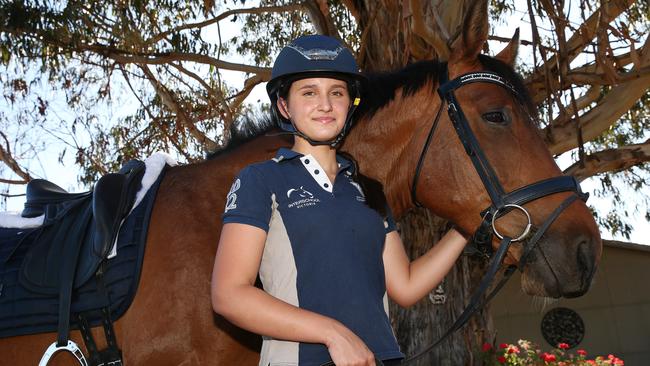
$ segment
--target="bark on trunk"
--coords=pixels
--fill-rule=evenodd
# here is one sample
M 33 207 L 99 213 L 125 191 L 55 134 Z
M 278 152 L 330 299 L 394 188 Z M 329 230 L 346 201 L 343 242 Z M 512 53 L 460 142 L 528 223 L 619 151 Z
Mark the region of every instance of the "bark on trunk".
M 486 264 L 484 260 L 471 257 L 462 256 L 440 286 L 432 291 L 429 295 L 410 308 L 404 309 L 393 303 L 390 304 L 390 314 L 399 344 L 408 358 L 439 339 L 452 325 L 465 308 L 473 291 L 485 272 Z M 484 342 L 492 343 L 495 334 L 489 307 L 485 307 L 473 317 L 463 329 L 454 333 L 415 364 L 420 366 L 440 365 L 444 366 L 473 365 L 481 364 L 480 349 Z M 447 222 L 431 214 L 426 209 L 418 209 L 410 212 L 399 221 L 399 227 L 410 259 L 417 258 L 435 244 L 448 229 Z

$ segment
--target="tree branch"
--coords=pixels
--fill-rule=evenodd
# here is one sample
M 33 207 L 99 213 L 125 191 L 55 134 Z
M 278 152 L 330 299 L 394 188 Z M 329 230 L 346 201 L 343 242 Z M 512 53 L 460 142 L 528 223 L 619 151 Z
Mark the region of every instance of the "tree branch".
M 422 6 L 419 0 L 409 0 L 410 4 L 412 20 L 412 29 L 414 34 L 422 38 L 425 42 L 433 47 L 440 59 L 448 59 L 450 52 L 449 43 L 449 34 L 445 28 L 445 25 L 441 23 L 439 16 L 434 17 L 437 25 L 441 32 L 434 32 L 426 23 L 423 16 L 424 14 Z M 448 38 L 446 39 L 440 38 L 442 33 Z
M 328 3 L 324 0 L 307 0 L 302 3 L 307 11 L 315 31 L 319 34 L 325 35 L 340 39 L 340 36 L 332 19 L 331 18 Z
M 590 141 L 598 137 L 630 109 L 648 90 L 650 86 L 650 74 L 646 74 L 633 80 L 614 86 L 605 96 L 598 105 L 579 117 L 584 141 Z M 571 124 L 572 118 L 567 120 L 555 121 L 545 129 L 543 136 L 546 136 L 547 144 L 552 154 L 559 154 L 576 147 L 577 138 L 575 125 Z M 650 42 L 650 36 L 647 36 L 644 51 L 641 57 L 641 66 L 646 67 L 650 65 L 650 47 L 646 47 Z M 636 65 L 633 70 L 637 69 Z
M 202 85 L 206 90 L 209 96 L 213 98 L 218 100 L 223 106 L 223 110 L 225 113 L 226 120 L 228 125 L 232 123 L 234 119 L 231 107 L 224 98 L 223 94 L 208 85 L 203 79 L 193 72 L 186 69 L 180 64 L 173 63 L 172 66 L 179 70 L 181 72 L 187 75 Z M 210 100 L 207 101 L 210 103 Z
M 577 162 L 565 170 L 564 174 L 573 175 L 580 181 L 595 175 L 608 172 L 619 172 L 650 161 L 650 140 L 643 143 L 625 146 L 614 149 L 608 149 L 587 155 L 582 162 Z
M 139 67 L 147 77 L 159 96 L 160 96 L 162 101 L 176 116 L 178 120 L 199 143 L 208 151 L 215 151 L 219 146 L 216 142 L 207 137 L 204 133 L 198 130 L 185 111 L 182 106 L 181 107 L 170 91 L 156 79 L 146 65 L 138 65 Z
M 112 59 L 118 62 L 126 64 L 130 63 L 155 65 L 175 62 L 186 61 L 212 65 L 218 68 L 235 71 L 258 74 L 267 78 L 265 80 L 270 79 L 271 69 L 262 67 L 233 63 L 224 61 L 204 55 L 199 54 L 176 52 L 172 52 L 145 54 L 136 54 L 113 48 L 99 45 L 83 47 L 84 50 L 91 51 Z
M 0 178 L 0 183 L 8 184 L 21 185 L 27 184 L 30 181 L 22 180 L 14 180 L 2 178 Z
M 0 193 L 0 196 L 8 198 L 11 198 L 25 196 L 27 195 L 25 193 L 17 194 L 12 194 Z M 3 181 L 5 180 L 0 179 L 0 182 L 3 183 L 7 183 L 11 184 L 13 183 L 7 182 Z M 23 183 L 22 183 L 20 184 L 25 184 Z
M 144 45 L 153 44 L 170 35 L 187 29 L 198 28 L 202 28 L 218 22 L 230 16 L 238 14 L 255 14 L 285 12 L 303 10 L 305 6 L 301 3 L 295 3 L 297 4 L 292 4 L 280 6 L 258 7 L 237 9 L 229 10 L 220 14 L 214 18 L 201 22 L 184 24 L 169 30 L 163 32 L 145 41 Z
M 614 0 L 610 1 L 602 2 L 603 6 L 593 13 L 566 42 L 566 63 L 569 64 L 579 55 L 586 46 L 590 44 L 596 35 L 598 30 L 603 25 L 602 21 L 608 24 L 633 4 L 635 0 Z M 543 65 L 536 67 L 536 71 L 527 78 L 527 84 L 532 84 L 537 83 L 537 85 L 544 86 L 546 66 L 553 75 L 558 73 L 557 67 L 559 64 L 557 54 L 544 61 Z M 533 93 L 543 95 L 542 101 L 551 92 L 543 89 Z
M 244 86 L 242 90 L 232 98 L 232 102 L 230 104 L 233 110 L 237 110 L 246 98 L 252 92 L 253 88 L 263 82 L 263 78 L 258 75 L 256 75 L 250 78 L 249 78 L 244 82 Z
M 0 145 L 0 161 L 4 162 L 7 167 L 17 175 L 24 180 L 12 180 L 2 179 L 1 182 L 11 184 L 24 184 L 28 183 L 32 179 L 28 172 L 24 171 L 12 156 L 9 142 L 7 136 L 0 130 L 0 135 L 4 140 L 5 146 Z

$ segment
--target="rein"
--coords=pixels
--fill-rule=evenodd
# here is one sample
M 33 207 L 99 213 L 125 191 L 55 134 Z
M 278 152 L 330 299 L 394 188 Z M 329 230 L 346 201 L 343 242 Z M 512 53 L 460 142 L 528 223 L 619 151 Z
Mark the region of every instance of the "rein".
M 472 295 L 469 303 L 462 313 L 448 330 L 436 341 L 404 361 L 402 365 L 411 364 L 428 353 L 458 329 L 462 328 L 471 317 L 493 298 L 504 285 L 518 267 L 523 272 L 531 252 L 536 248 L 539 240 L 561 213 L 577 199 L 587 200 L 588 194 L 583 193 L 577 180 L 571 176 L 563 176 L 553 177 L 524 186 L 506 194 L 495 172 L 485 155 L 464 114 L 453 92 L 464 85 L 477 82 L 484 82 L 498 85 L 508 90 L 521 103 L 523 98 L 507 80 L 495 73 L 484 71 L 467 73 L 449 81 L 447 63 L 442 63 L 440 73 L 440 81 L 438 91 L 441 102 L 417 163 L 411 190 L 412 199 L 416 206 L 422 207 L 416 196 L 416 187 L 425 157 L 440 119 L 443 103 L 447 104 L 447 111 L 454 128 L 484 186 L 492 202 L 490 206 L 481 212 L 482 221 L 477 230 L 472 236 L 472 241 L 479 246 L 480 250 L 487 255 L 492 251 L 491 244 L 495 234 L 501 241 L 488 266 L 487 270 L 478 287 Z M 483 297 L 490 287 L 512 243 L 527 239 L 531 233 L 532 223 L 530 215 L 523 205 L 540 198 L 560 192 L 573 192 L 548 217 L 525 244 L 518 265 L 512 265 L 507 267 L 502 278 L 488 295 Z M 514 210 L 522 211 L 527 218 L 528 223 L 520 235 L 515 238 L 499 233 L 495 226 L 495 220 Z

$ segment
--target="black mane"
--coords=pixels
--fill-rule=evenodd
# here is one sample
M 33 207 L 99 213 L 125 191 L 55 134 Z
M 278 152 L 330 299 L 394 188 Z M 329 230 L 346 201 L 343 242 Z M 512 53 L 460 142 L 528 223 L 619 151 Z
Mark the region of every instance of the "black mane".
M 422 61 L 408 65 L 400 70 L 390 72 L 370 73 L 366 74 L 367 82 L 364 86 L 361 104 L 357 110 L 355 118 L 370 117 L 380 109 L 390 103 L 395 97 L 397 91 L 401 89 L 403 96 L 413 95 L 430 81 L 432 86 L 437 84 L 440 67 L 440 63 L 436 61 Z M 212 159 L 241 145 L 257 137 L 265 134 L 277 128 L 277 123 L 268 112 L 261 114 L 246 115 L 230 127 L 230 139 L 224 148 L 208 154 L 207 159 Z M 479 55 L 480 62 L 486 69 L 500 75 L 513 85 L 522 98 L 532 116 L 536 115 L 534 105 L 522 78 L 508 65 L 492 57 L 484 55 Z
M 433 86 L 438 79 L 439 62 L 430 60 L 428 61 L 421 61 L 408 65 L 401 69 L 391 72 L 384 72 L 370 73 L 366 74 L 367 80 L 364 86 L 364 92 L 362 96 L 362 100 L 358 110 L 356 118 L 364 116 L 370 117 L 380 109 L 385 106 L 393 100 L 398 90 L 402 88 L 402 95 L 407 96 L 412 95 L 422 88 L 429 81 Z
M 226 145 L 220 149 L 208 153 L 206 159 L 210 160 L 235 149 L 240 146 L 260 136 L 268 133 L 278 128 L 278 125 L 269 113 L 265 113 L 261 114 L 247 114 L 243 116 L 230 126 L 229 132 L 230 138 Z
M 439 79 L 439 73 L 442 65 L 437 61 L 421 61 L 409 65 L 399 70 L 392 72 L 370 73 L 366 75 L 368 80 L 365 86 L 361 104 L 358 110 L 356 118 L 364 116 L 370 117 L 393 100 L 398 90 L 402 88 L 402 96 L 411 96 L 429 82 L 434 86 Z M 498 59 L 485 55 L 479 55 L 479 60 L 486 70 L 496 73 L 504 78 L 514 86 L 531 113 L 535 111 L 534 105 L 522 78 L 508 65 Z

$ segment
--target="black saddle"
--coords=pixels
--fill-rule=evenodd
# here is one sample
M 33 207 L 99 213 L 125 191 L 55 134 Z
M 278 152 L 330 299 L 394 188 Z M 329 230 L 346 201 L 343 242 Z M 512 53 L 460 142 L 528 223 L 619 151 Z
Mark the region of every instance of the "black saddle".
M 29 217 L 44 215 L 43 229 L 36 244 L 26 257 L 21 268 L 21 282 L 33 291 L 45 294 L 58 294 L 63 281 L 68 281 L 62 269 L 72 265 L 74 269 L 73 287 L 78 287 L 87 281 L 97 269 L 99 264 L 108 254 L 117 235 L 120 224 L 133 205 L 136 193 L 141 187 L 141 179 L 144 172 L 144 162 L 132 160 L 117 173 L 111 173 L 99 178 L 92 191 L 80 193 L 69 193 L 51 182 L 44 180 L 34 180 L 28 184 L 26 201 L 22 216 Z
M 84 328 L 109 323 L 124 313 L 135 295 L 144 251 L 148 223 L 157 189 L 163 174 L 150 189 L 139 206 L 130 214 L 144 171 L 144 162 L 130 161 L 117 173 L 108 174 L 100 178 L 90 192 L 69 193 L 47 180 L 34 180 L 28 184 L 26 204 L 22 216 L 33 217 L 44 215 L 43 225 L 33 229 L 0 229 L 0 337 L 58 331 L 57 346 L 62 347 L 67 344 L 70 327 Z M 106 258 L 117 239 L 117 257 L 110 259 Z

